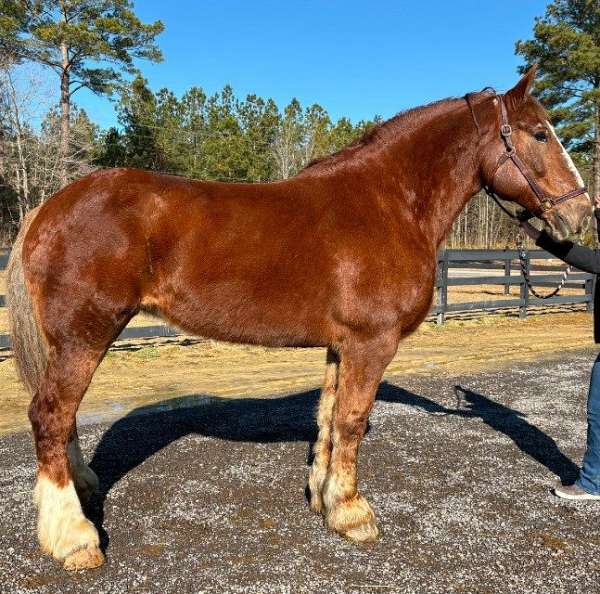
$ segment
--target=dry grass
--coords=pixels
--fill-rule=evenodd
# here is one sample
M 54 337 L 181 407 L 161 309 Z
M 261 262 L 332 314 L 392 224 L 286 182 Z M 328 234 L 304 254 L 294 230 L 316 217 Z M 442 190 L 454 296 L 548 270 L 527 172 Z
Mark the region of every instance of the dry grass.
M 470 302 L 489 301 L 512 299 L 518 300 L 520 292 L 519 286 L 511 287 L 509 295 L 505 295 L 503 286 L 491 285 L 480 285 L 476 286 L 451 286 L 448 290 L 448 303 L 450 304 Z M 585 294 L 583 289 L 573 288 L 565 288 L 560 291 L 560 296 L 581 295 Z M 550 293 L 553 288 L 544 287 L 540 287 L 538 292 L 544 295 Z
M 509 299 L 513 298 L 518 299 L 520 294 L 520 287 L 516 285 L 511 286 L 508 295 L 504 293 L 505 287 L 502 285 L 468 285 L 466 286 L 452 286 L 448 287 L 448 303 L 452 304 L 456 303 L 482 301 L 491 301 Z M 583 282 L 581 288 L 562 288 L 560 294 L 564 296 L 584 294 Z M 558 279 L 561 273 L 548 271 L 537 271 L 532 273 L 532 277 L 539 276 L 553 275 Z M 564 267 L 564 263 L 558 260 L 545 260 L 544 265 L 556 265 Z M 553 287 L 535 287 L 542 295 L 552 292 Z M 490 270 L 488 276 L 497 276 L 500 280 L 502 277 L 500 271 L 494 271 Z M 514 276 L 518 275 L 519 268 L 513 266 L 511 274 Z M 464 270 L 464 276 L 471 278 Z M 459 270 L 456 274 L 461 274 Z M 481 271 L 483 274 L 487 271 Z

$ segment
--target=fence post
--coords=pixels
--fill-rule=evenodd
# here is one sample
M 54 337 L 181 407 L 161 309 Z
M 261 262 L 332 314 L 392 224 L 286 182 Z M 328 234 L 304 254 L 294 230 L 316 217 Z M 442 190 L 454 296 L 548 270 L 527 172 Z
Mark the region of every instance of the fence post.
M 505 278 L 508 282 L 504 285 L 504 295 L 509 295 L 511 287 L 510 283 L 511 267 L 511 261 L 510 259 L 506 259 L 504 265 L 504 270 Z M 505 248 L 504 252 L 507 252 L 507 249 Z
M 438 257 L 438 270 L 437 293 L 437 298 L 439 310 L 436 321 L 438 325 L 442 325 L 445 320 L 445 316 L 447 305 L 448 279 L 448 253 L 445 249 Z
M 524 319 L 527 315 L 527 307 L 529 300 L 529 292 L 522 269 L 520 272 L 520 298 L 519 317 Z M 527 252 L 524 265 L 528 275 L 530 271 L 530 259 L 529 252 Z
M 585 281 L 585 293 L 589 300 L 587 301 L 586 306 L 587 311 L 589 312 L 593 311 L 594 307 L 594 296 L 596 279 L 596 275 L 592 275 L 591 278 Z

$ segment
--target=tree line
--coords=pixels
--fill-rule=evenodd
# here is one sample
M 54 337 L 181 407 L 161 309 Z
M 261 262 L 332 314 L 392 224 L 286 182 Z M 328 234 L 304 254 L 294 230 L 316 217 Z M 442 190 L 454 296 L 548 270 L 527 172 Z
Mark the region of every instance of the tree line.
M 355 124 L 345 117 L 334 122 L 324 108 L 317 104 L 303 108 L 295 98 L 281 111 L 273 100 L 251 95 L 240 101 L 229 85 L 209 96 L 199 87 L 193 87 L 178 97 L 166 88 L 153 94 L 144 79 L 138 76 L 121 96 L 117 109 L 120 129 L 111 128 L 100 136 L 96 163 L 111 167 L 125 165 L 219 181 L 258 182 L 287 178 L 295 174 L 310 161 L 340 149 L 360 136 L 372 125 L 373 121 L 362 121 Z
M 131 0 L 0 0 L 0 243 L 10 242 L 25 213 L 69 182 L 99 167 L 130 166 L 204 179 L 239 182 L 263 182 L 291 177 L 312 160 L 338 150 L 363 135 L 379 118 L 354 123 L 346 117 L 333 119 L 321 105 L 302 106 L 296 98 L 281 108 L 272 99 L 251 95 L 239 99 L 229 85 L 210 95 L 197 85 L 178 96 L 166 87 L 155 92 L 134 66 L 136 58 L 158 62 L 163 58 L 155 38 L 164 30 L 161 22 L 143 23 L 136 15 Z M 548 5 L 545 15 L 535 20 L 532 39 L 516 42 L 516 52 L 524 58 L 524 68 L 538 62 L 540 73 L 534 90 L 549 109 L 552 121 L 593 193 L 600 191 L 600 6 L 597 0 L 556 0 Z M 482 194 L 472 200 L 458 218 L 447 243 L 451 247 L 501 247 L 511 243 L 515 228 Z M 115 101 L 118 125 L 105 130 L 74 102 L 78 90 L 85 88 Z M 54 72 L 59 103 L 42 110 L 34 106 L 45 105 L 39 71 L 27 71 L 30 63 Z

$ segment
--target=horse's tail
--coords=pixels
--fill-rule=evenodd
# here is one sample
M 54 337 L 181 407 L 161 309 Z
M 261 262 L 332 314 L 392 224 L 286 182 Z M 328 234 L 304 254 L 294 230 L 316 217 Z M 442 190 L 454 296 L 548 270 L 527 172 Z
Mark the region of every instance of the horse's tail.
M 24 274 L 22 256 L 23 241 L 30 226 L 38 211 L 39 207 L 29 212 L 24 219 L 12 249 L 7 269 L 7 303 L 9 315 L 9 324 L 13 351 L 16 365 L 20 378 L 31 395 L 35 394 L 40 384 L 47 365 L 47 344 L 40 328 L 35 312 Z

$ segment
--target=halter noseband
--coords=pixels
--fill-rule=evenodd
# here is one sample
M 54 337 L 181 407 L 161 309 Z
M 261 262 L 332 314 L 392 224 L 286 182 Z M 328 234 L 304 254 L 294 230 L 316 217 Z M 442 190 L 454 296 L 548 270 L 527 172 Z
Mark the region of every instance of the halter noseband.
M 496 95 L 500 105 L 500 134 L 506 149 L 499 158 L 491 180 L 491 184 L 484 187 L 485 192 L 499 205 L 501 209 L 514 219 L 527 220 L 534 217 L 538 217 L 562 203 L 583 194 L 587 191 L 585 187 L 578 188 L 559 196 L 553 196 L 545 192 L 540 186 L 526 165 L 518 156 L 512 140 L 512 128 L 509 123 L 505 102 L 503 95 Z M 511 213 L 499 202 L 500 198 L 493 188 L 494 179 L 500 167 L 510 159 L 528 183 L 539 203 L 532 211 L 525 211 L 524 215 L 516 217 Z M 467 94 L 466 99 L 479 132 L 479 128 L 470 99 L 470 94 Z

